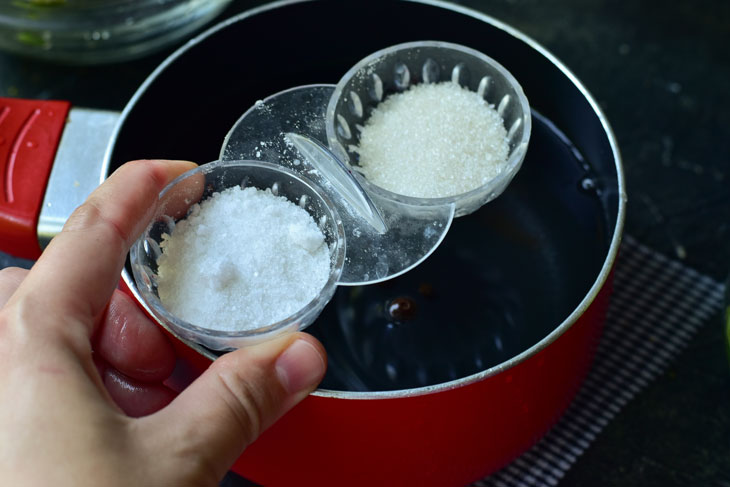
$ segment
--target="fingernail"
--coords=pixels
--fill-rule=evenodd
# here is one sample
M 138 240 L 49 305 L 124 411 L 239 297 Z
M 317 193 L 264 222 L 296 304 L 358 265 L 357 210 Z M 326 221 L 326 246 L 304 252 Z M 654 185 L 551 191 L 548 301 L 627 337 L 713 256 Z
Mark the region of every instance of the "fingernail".
M 298 339 L 289 346 L 279 357 L 276 362 L 275 367 L 280 381 L 288 393 L 292 394 L 315 387 L 321 380 L 325 371 L 325 364 L 317 348 L 305 339 Z

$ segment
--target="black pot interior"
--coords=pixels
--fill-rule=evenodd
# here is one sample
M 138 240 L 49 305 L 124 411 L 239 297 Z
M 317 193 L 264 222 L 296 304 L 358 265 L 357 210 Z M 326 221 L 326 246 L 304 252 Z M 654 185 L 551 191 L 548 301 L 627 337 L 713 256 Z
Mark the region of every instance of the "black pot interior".
M 142 158 L 176 158 L 207 162 L 217 158 L 224 136 L 242 113 L 258 100 L 289 87 L 314 83 L 335 83 L 357 60 L 378 49 L 406 41 L 433 39 L 460 43 L 484 52 L 505 66 L 521 84 L 533 109 L 533 134 L 523 168 L 503 195 L 470 216 L 456 219 L 442 246 L 422 265 L 398 279 L 365 287 L 341 287 L 316 323 L 308 329 L 326 345 L 331 363 L 322 388 L 339 390 L 387 390 L 413 388 L 458 379 L 507 360 L 541 340 L 576 308 L 596 279 L 606 257 L 618 213 L 618 187 L 614 155 L 604 128 L 585 96 L 561 70 L 529 44 L 484 21 L 449 9 L 409 2 L 360 2 L 323 1 L 291 4 L 248 17 L 218 31 L 187 50 L 158 74 L 129 111 L 113 148 L 111 171 L 127 160 Z

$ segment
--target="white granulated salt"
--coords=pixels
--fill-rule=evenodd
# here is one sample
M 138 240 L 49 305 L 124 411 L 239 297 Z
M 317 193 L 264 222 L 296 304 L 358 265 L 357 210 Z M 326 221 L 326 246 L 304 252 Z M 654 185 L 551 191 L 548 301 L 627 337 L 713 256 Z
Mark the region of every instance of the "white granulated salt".
M 362 129 L 359 146 L 355 149 L 359 155 L 361 171 L 368 180 L 389 191 L 409 196 L 431 198 L 457 195 L 480 187 L 498 175 L 505 168 L 509 150 L 506 131 L 502 119 L 495 109 L 477 94 L 453 82 L 445 82 L 434 84 L 419 84 L 402 93 L 391 95 L 376 107 Z
M 187 218 L 177 223 L 172 235 L 164 235 L 161 246 L 163 253 L 158 260 L 158 293 L 163 304 L 173 315 L 202 328 L 229 331 L 248 330 L 271 324 L 291 316 L 317 296 L 328 280 L 330 269 L 330 254 L 323 233 L 306 210 L 267 190 L 234 187 L 215 194 L 192 208 Z

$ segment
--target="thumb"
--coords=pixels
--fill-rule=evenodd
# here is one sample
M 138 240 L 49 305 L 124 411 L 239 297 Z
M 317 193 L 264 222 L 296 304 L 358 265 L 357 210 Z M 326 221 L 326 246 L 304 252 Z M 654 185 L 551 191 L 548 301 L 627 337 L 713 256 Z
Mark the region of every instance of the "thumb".
M 138 420 L 145 450 L 158 459 L 172 463 L 157 470 L 171 472 L 189 481 L 197 478 L 201 484 L 217 484 L 244 449 L 281 416 L 309 394 L 321 380 L 326 370 L 326 356 L 323 346 L 313 337 L 304 333 L 295 333 L 273 340 L 231 352 L 218 359 L 168 406 L 155 414 Z M 162 459 L 159 452 L 166 452 Z

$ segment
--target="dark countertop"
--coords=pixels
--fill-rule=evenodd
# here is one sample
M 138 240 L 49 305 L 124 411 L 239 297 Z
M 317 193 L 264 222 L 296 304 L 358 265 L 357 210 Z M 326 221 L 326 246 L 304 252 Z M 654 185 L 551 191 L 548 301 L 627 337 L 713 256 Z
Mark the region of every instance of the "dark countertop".
M 600 103 L 615 131 L 624 160 L 630 202 L 625 231 L 651 247 L 721 281 L 730 273 L 730 92 L 727 88 L 730 77 L 730 3 L 719 0 L 688 2 L 577 0 L 464 0 L 457 3 L 483 11 L 515 27 L 542 44 L 569 67 Z M 707 324 L 667 373 L 632 401 L 619 416 L 614 419 L 559 485 L 567 486 L 686 485 L 730 487 L 730 370 L 722 335 L 722 320 L 720 315 Z M 170 50 L 139 61 L 102 67 L 63 67 L 0 54 L 0 96 L 67 99 L 77 106 L 121 110 L 141 82 Z M 261 2 L 238 0 L 222 15 L 227 16 Z M 30 265 L 0 254 L 0 267 L 15 264 Z

